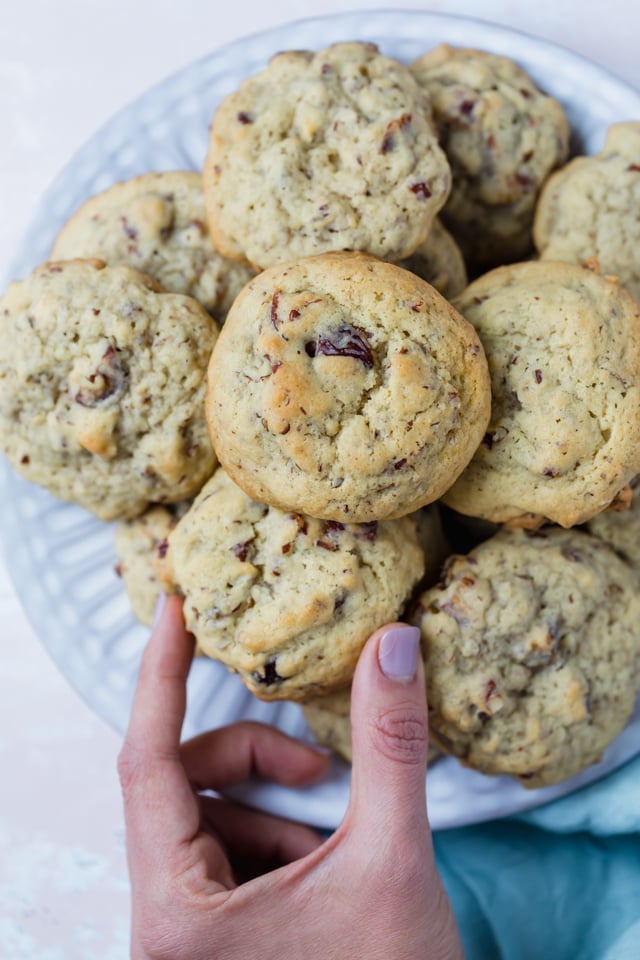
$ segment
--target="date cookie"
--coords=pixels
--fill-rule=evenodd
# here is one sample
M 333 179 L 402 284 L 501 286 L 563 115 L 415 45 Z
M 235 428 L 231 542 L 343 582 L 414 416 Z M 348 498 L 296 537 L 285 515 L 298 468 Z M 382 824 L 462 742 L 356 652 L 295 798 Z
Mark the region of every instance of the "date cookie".
M 526 787 L 542 787 L 570 778 L 594 763 L 631 718 L 640 681 L 640 596 L 635 575 L 624 561 L 598 539 L 580 531 L 548 527 L 536 533 L 504 529 L 466 556 L 452 557 L 441 584 L 422 595 L 418 622 L 421 629 L 426 670 L 431 736 L 441 748 L 482 773 L 513 775 Z
M 534 239 L 537 250 L 543 259 L 581 263 L 595 257 L 602 273 L 616 275 L 635 297 L 640 301 L 640 219 L 637 214 L 640 204 L 640 121 L 612 125 L 608 131 L 603 150 L 596 155 L 576 157 L 550 177 L 540 195 L 534 223 Z
M 237 673 L 253 695 L 265 700 L 300 700 L 349 685 L 357 659 L 366 639 L 381 623 L 396 620 L 423 571 L 423 559 L 414 524 L 408 519 L 359 525 L 320 520 L 281 511 L 251 499 L 219 468 L 170 535 L 168 557 L 175 582 L 183 593 L 186 625 L 196 638 L 199 650 Z
M 410 515 L 411 519 L 415 522 L 418 536 L 418 540 L 423 552 L 425 560 L 425 571 L 420 586 L 423 589 L 434 584 L 438 579 L 443 565 L 452 551 L 444 531 L 439 503 L 433 503 L 421 509 Z
M 469 48 L 456 48 L 443 43 L 413 63 L 410 69 L 430 100 L 440 141 L 451 167 L 452 177 L 451 193 L 441 214 L 444 223 L 460 245 L 468 266 L 476 271 L 524 258 L 532 248 L 532 228 L 535 206 L 541 186 L 553 169 L 566 161 L 569 144 L 569 126 L 561 103 L 538 89 L 529 74 L 508 57 Z
M 116 572 L 122 578 L 134 615 L 144 625 L 151 626 L 158 598 L 162 592 L 176 592 L 170 569 L 166 559 L 169 534 L 190 506 L 191 500 L 169 505 L 153 505 L 138 517 L 117 524 L 114 541 L 118 561 Z
M 462 292 L 468 281 L 465 263 L 459 247 L 451 234 L 445 229 L 440 220 L 436 217 L 427 238 L 410 257 L 402 261 L 398 265 L 412 272 L 431 284 L 448 300 Z
M 394 261 L 410 255 L 423 242 L 450 189 L 450 169 L 433 128 L 428 100 L 405 65 L 381 54 L 375 44 L 339 43 L 319 52 L 289 51 L 273 56 L 265 70 L 248 79 L 221 103 L 212 120 L 209 151 L 204 166 L 204 191 L 213 242 L 222 254 L 264 268 L 286 260 L 333 250 L 363 250 Z
M 640 308 L 628 292 L 616 282 L 577 265 L 538 261 L 497 268 L 471 284 L 453 303 L 476 328 L 488 359 L 492 384 L 492 409 L 490 427 L 466 470 L 444 496 L 444 502 L 458 512 L 494 521 L 535 527 L 545 520 L 567 527 L 585 522 L 614 503 L 640 471 Z
M 267 269 L 245 287 L 229 314 L 211 358 L 206 409 L 210 432 L 220 462 L 247 494 L 283 509 L 338 521 L 363 522 L 405 515 L 438 498 L 467 464 L 485 432 L 490 408 L 489 380 L 485 356 L 474 329 L 430 285 L 401 268 L 362 254 L 335 252 Z
M 207 430 L 204 407 L 207 366 L 219 329 L 209 314 L 194 299 L 164 291 L 153 279 L 126 266 L 108 267 L 99 260 L 72 260 L 42 264 L 26 280 L 13 282 L 0 302 L 3 349 L 0 354 L 0 449 L 23 477 L 49 490 L 55 496 L 80 505 L 104 520 L 128 519 L 142 512 L 150 502 L 173 502 L 193 496 L 211 474 L 216 462 Z
M 597 515 L 586 524 L 586 530 L 606 543 L 628 562 L 637 575 L 640 575 L 640 477 L 636 477 L 631 483 L 632 497 L 628 509 L 618 510 L 608 510 Z
M 329 749 L 348 763 L 352 763 L 352 738 L 350 712 L 351 708 L 351 687 L 340 691 L 310 700 L 301 705 L 305 719 L 316 742 Z M 429 765 L 433 764 L 442 754 L 438 747 L 429 743 L 428 754 Z
M 85 202 L 58 234 L 50 259 L 99 258 L 111 265 L 125 264 L 152 275 L 168 291 L 189 295 L 199 301 L 219 322 L 223 322 L 235 296 L 255 273 L 245 266 L 222 256 L 212 246 L 206 221 L 201 172 L 172 171 L 159 173 L 147 173 L 117 184 Z
M 352 762 L 352 741 L 350 711 L 351 707 L 351 687 L 311 699 L 301 705 L 305 719 L 315 742 L 327 748 L 349 764 Z

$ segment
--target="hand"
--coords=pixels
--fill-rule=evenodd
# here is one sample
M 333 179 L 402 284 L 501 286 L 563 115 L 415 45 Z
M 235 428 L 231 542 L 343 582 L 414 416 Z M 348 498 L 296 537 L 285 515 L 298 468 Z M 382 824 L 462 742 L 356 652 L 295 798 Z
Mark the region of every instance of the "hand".
M 427 725 L 424 678 L 415 629 L 398 624 L 381 628 L 369 640 L 358 662 L 352 693 L 353 765 L 349 808 L 341 826 L 324 842 L 312 829 L 200 793 L 205 789 L 221 791 L 254 773 L 286 785 L 299 786 L 314 782 L 326 772 L 328 758 L 272 728 L 254 723 L 240 723 L 202 735 L 179 746 L 186 701 L 186 681 L 193 654 L 193 641 L 184 628 L 179 599 L 169 597 L 144 654 L 128 732 L 118 761 L 124 799 L 132 901 L 132 957 L 136 960 L 318 960 L 453 960 L 463 955 L 450 907 L 435 866 L 425 796 Z

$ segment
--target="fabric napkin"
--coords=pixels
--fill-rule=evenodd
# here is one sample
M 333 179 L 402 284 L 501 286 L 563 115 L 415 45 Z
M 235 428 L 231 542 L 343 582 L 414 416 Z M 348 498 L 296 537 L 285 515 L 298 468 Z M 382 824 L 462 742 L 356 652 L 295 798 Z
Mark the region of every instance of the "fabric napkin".
M 460 927 L 468 960 L 640 960 L 640 755 L 604 779 L 562 799 L 512 817 L 463 828 L 438 831 L 434 834 L 436 857 Z

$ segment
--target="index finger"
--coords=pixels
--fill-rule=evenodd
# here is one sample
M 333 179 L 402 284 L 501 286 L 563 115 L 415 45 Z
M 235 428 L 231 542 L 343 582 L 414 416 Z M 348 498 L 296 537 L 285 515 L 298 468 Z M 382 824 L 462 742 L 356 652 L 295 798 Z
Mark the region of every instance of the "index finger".
M 199 828 L 199 810 L 180 758 L 180 740 L 186 705 L 186 682 L 193 657 L 194 641 L 184 627 L 181 599 L 170 595 L 153 630 L 142 659 L 127 732 L 119 758 L 118 765 L 123 793 L 128 840 L 146 860 L 161 853 L 159 846 L 175 845 L 193 839 Z

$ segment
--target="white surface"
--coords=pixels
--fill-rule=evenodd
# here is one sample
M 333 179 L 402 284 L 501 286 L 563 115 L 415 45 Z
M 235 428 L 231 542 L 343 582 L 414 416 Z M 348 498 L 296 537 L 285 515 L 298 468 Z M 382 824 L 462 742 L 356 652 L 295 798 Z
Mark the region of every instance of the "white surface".
M 78 698 L 48 659 L 20 611 L 4 570 L 0 567 L 0 619 L 3 640 L 0 664 L 0 757 L 3 773 L 0 800 L 0 959 L 75 960 L 82 957 L 126 958 L 128 908 L 119 795 L 114 770 L 119 740 Z M 66 2 L 24 2 L 0 6 L 0 118 L 6 146 L 0 158 L 0 275 L 8 269 L 19 237 L 31 219 L 42 193 L 62 166 L 111 114 L 174 70 L 248 32 L 296 17 L 340 9 L 338 3 L 243 3 L 221 15 L 208 0 L 176 3 Z M 518 4 L 484 2 L 482 16 L 562 42 L 640 86 L 634 46 L 640 24 L 640 12 L 625 3 L 610 3 L 605 12 L 595 3 L 537 3 L 528 13 Z M 427 9 L 478 15 L 476 3 L 431 3 Z M 370 3 L 352 3 L 350 8 L 370 8 Z

